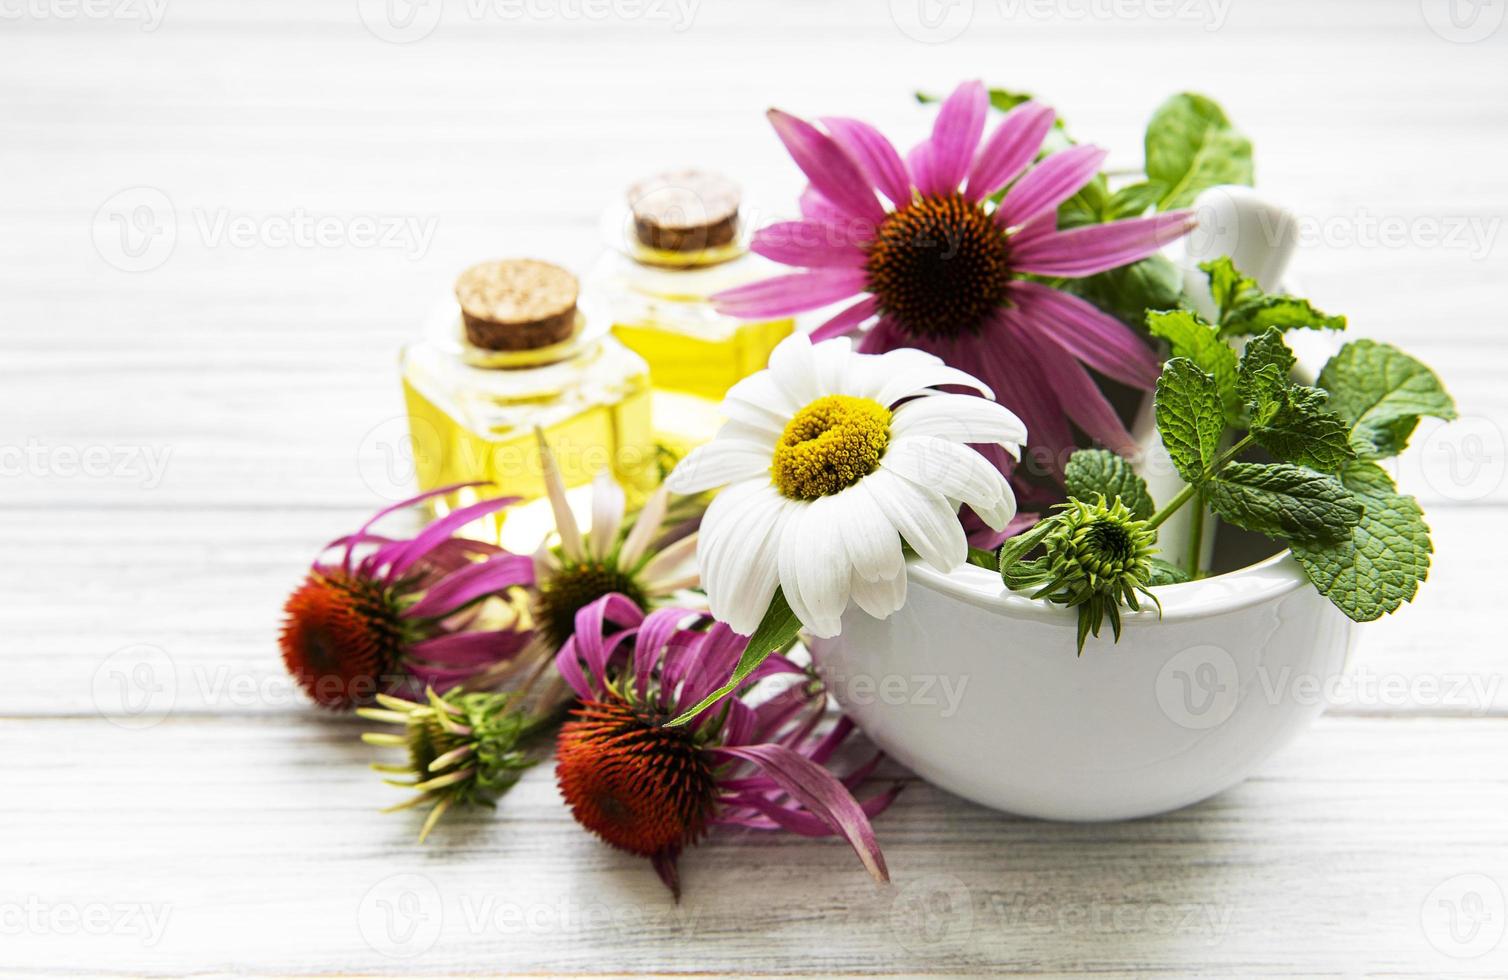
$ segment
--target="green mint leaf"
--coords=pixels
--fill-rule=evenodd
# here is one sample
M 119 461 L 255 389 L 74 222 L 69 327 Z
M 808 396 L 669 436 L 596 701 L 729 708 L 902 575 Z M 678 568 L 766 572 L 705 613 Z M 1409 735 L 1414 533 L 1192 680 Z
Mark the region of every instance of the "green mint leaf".
M 1301 328 L 1342 330 L 1346 325 L 1346 317 L 1330 316 L 1316 309 L 1306 300 L 1282 294 L 1265 294 L 1255 280 L 1242 274 L 1227 256 L 1211 261 L 1200 264 L 1200 268 L 1207 273 L 1212 296 L 1219 311 L 1219 331 L 1222 338 L 1261 334 L 1270 329 L 1282 331 Z
M 1280 332 L 1273 328 L 1248 342 L 1240 360 L 1236 382 L 1237 394 L 1242 403 L 1248 406 L 1254 419 L 1264 419 L 1274 409 L 1277 394 L 1290 383 L 1290 378 L 1296 359 L 1285 343 Z
M 1292 551 L 1312 583 L 1351 619 L 1361 622 L 1377 619 L 1413 599 L 1429 571 L 1432 548 L 1429 529 L 1414 498 L 1396 493 L 1391 479 L 1376 463 L 1357 461 L 1344 468 L 1341 479 L 1363 505 L 1363 517 L 1350 536 L 1336 543 L 1292 542 Z
M 1330 393 L 1330 407 L 1352 425 L 1352 443 L 1363 457 L 1375 459 L 1395 455 L 1404 448 L 1421 415 L 1449 420 L 1457 417 L 1454 402 L 1438 378 L 1427 366 L 1388 344 L 1359 339 L 1344 346 L 1323 368 L 1317 384 Z
M 1110 196 L 1106 211 L 1107 220 L 1116 220 L 1143 215 L 1149 209 L 1156 205 L 1159 195 L 1159 185 L 1147 181 L 1143 181 L 1122 187 Z
M 1173 356 L 1187 358 L 1203 371 L 1215 379 L 1226 420 L 1234 425 L 1241 419 L 1241 401 L 1237 393 L 1237 356 L 1233 349 L 1218 338 L 1217 329 L 1192 312 L 1181 310 L 1150 312 L 1146 314 L 1146 324 L 1152 334 L 1169 342 Z
M 1157 428 L 1167 451 L 1179 473 L 1189 484 L 1198 485 L 1204 482 L 1218 455 L 1218 445 L 1225 426 L 1225 417 L 1218 386 L 1214 377 L 1200 369 L 1193 360 L 1185 357 L 1174 357 L 1167 361 L 1156 386 L 1155 399 Z
M 1240 301 L 1222 317 L 1221 334 L 1227 337 L 1259 334 L 1273 328 L 1283 331 L 1295 329 L 1321 329 L 1344 330 L 1347 323 L 1346 318 L 1340 315 L 1332 316 L 1321 312 L 1304 299 L 1279 294 L 1269 295 L 1263 294 Z
M 1232 126 L 1220 106 L 1206 97 L 1186 93 L 1171 97 L 1158 108 L 1148 126 L 1145 139 L 1146 169 L 1149 183 L 1157 185 L 1157 209 L 1164 211 L 1189 206 L 1204 189 L 1223 184 L 1253 184 L 1252 148 L 1250 142 Z
M 1251 531 L 1286 540 L 1335 542 L 1345 540 L 1362 517 L 1362 504 L 1338 479 L 1315 471 L 1287 464 L 1230 463 L 1207 488 L 1206 498 L 1212 510 L 1227 522 Z
M 1106 178 L 1102 175 L 1097 175 L 1059 207 L 1058 225 L 1061 230 L 1104 223 L 1109 220 L 1111 197 Z
M 1230 257 L 1224 256 L 1211 261 L 1200 263 L 1199 268 L 1208 275 L 1211 293 L 1219 312 L 1219 317 L 1223 319 L 1229 310 L 1246 297 L 1260 292 L 1255 280 L 1245 276 L 1238 271 Z
M 1103 494 L 1108 503 L 1118 499 L 1138 519 L 1146 520 L 1153 515 L 1155 508 L 1145 481 L 1135 473 L 1128 461 L 1115 453 L 1100 449 L 1088 449 L 1075 452 L 1065 466 L 1065 484 L 1069 496 L 1084 501 L 1092 501 L 1096 494 Z
M 1164 256 L 1155 255 L 1138 262 L 1081 279 L 1068 280 L 1060 287 L 1087 300 L 1111 315 L 1136 328 L 1143 328 L 1148 310 L 1168 310 L 1182 305 L 1183 276 L 1176 265 Z
M 1350 425 L 1334 413 L 1326 410 L 1328 398 L 1325 392 L 1312 387 L 1289 385 L 1274 393 L 1262 406 L 1261 421 L 1254 420 L 1249 431 L 1254 440 L 1279 460 L 1334 473 L 1357 455 L 1350 443 Z
M 1186 570 L 1163 559 L 1153 557 L 1150 561 L 1152 573 L 1147 584 L 1152 587 L 1164 585 L 1178 584 L 1190 581 L 1190 575 Z
M 667 724 L 672 727 L 686 724 L 698 714 L 735 690 L 775 651 L 783 648 L 796 637 L 801 625 L 785 598 L 781 589 L 777 588 L 765 615 L 749 640 L 728 682 L 705 698 L 697 705 Z

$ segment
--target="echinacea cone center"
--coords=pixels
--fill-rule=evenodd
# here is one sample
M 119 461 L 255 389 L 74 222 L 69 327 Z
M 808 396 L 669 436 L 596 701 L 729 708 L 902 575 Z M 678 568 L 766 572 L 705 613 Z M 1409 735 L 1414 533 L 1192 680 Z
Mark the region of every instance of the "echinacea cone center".
M 815 400 L 797 412 L 786 426 L 776 446 L 771 467 L 771 477 L 778 490 L 787 498 L 807 501 L 838 493 L 860 481 L 877 467 L 889 441 L 892 412 L 872 399 L 841 395 L 830 395 Z
M 668 728 L 653 721 L 622 700 L 611 695 L 604 701 L 584 701 L 562 727 L 558 740 L 557 782 L 577 821 L 613 846 L 648 857 L 675 853 L 704 834 L 715 807 L 716 781 L 706 754 L 683 728 Z
M 313 700 L 324 706 L 342 711 L 367 702 L 390 682 L 404 651 L 404 625 L 382 585 L 337 571 L 316 571 L 290 596 L 285 605 L 286 619 L 279 639 L 284 662 L 292 675 Z
M 920 198 L 885 218 L 870 246 L 866 266 L 869 290 L 880 300 L 881 311 L 913 336 L 942 339 L 976 335 L 1005 299 L 1009 273 L 1009 248 L 1005 234 L 982 207 L 956 194 Z
M 622 593 L 642 608 L 647 604 L 646 596 L 633 577 L 615 566 L 601 560 L 568 564 L 538 584 L 537 624 L 556 649 L 574 634 L 576 614 L 591 603 L 611 593 Z

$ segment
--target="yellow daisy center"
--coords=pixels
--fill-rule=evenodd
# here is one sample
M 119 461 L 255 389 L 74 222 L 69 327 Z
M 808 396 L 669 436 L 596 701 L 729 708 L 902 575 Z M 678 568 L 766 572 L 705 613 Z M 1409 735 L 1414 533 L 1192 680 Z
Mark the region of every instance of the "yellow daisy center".
M 776 446 L 770 475 L 778 490 L 786 497 L 797 500 L 812 500 L 837 493 L 855 484 L 875 470 L 889 442 L 892 412 L 872 399 L 832 394 L 813 401 L 797 412 L 786 426 Z

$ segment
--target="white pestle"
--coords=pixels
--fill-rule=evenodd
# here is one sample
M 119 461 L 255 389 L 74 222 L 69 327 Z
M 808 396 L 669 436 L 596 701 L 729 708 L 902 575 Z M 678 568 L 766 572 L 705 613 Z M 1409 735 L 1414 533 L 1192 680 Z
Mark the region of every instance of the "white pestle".
M 1179 263 L 1183 274 L 1185 299 L 1204 317 L 1213 322 L 1217 313 L 1206 276 L 1198 264 L 1229 255 L 1240 272 L 1255 279 L 1264 291 L 1278 291 L 1297 243 L 1298 221 L 1294 214 L 1243 186 L 1229 185 L 1209 188 L 1193 202 L 1198 224 L 1184 240 L 1185 254 Z M 1161 508 L 1185 486 L 1169 458 L 1156 429 L 1152 398 L 1147 396 L 1131 430 L 1139 448 L 1134 466 L 1146 481 L 1153 499 Z M 1158 529 L 1161 557 L 1182 567 L 1189 547 L 1193 515 L 1193 506 L 1185 506 Z M 1200 565 L 1208 566 L 1214 547 L 1213 519 L 1206 511 Z

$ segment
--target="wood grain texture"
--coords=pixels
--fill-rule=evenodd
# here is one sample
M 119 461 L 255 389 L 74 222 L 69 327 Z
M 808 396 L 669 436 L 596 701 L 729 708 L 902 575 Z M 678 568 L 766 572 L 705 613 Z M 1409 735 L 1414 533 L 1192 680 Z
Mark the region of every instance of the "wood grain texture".
M 1475 43 L 1455 43 L 1428 26 L 1435 0 L 1081 3 L 960 0 L 969 26 L 941 44 L 917 40 L 916 6 L 848 0 L 584 7 L 449 0 L 431 34 L 407 44 L 382 41 L 384 4 L 362 0 L 119 1 L 82 14 L 62 0 L 0 5 L 0 362 L 0 747 L 0 973 L 20 975 L 265 973 L 695 975 L 1508 975 L 1508 940 L 1479 952 L 1441 917 L 1466 895 L 1508 891 L 1508 705 L 1498 627 L 1507 507 L 1503 220 L 1508 217 L 1508 26 Z M 1400 344 L 1440 370 L 1464 410 L 1461 423 L 1423 427 L 1397 475 L 1428 507 L 1439 553 L 1419 602 L 1364 632 L 1352 689 L 1336 693 L 1328 716 L 1242 785 L 1189 810 L 1128 824 L 1065 827 L 993 814 L 914 781 L 878 826 L 896 882 L 876 889 L 841 844 L 723 833 L 686 859 L 687 898 L 675 907 L 646 868 L 576 830 L 543 768 L 532 773 L 495 815 L 466 815 L 419 848 L 413 818 L 375 812 L 393 797 L 370 773 L 353 723 L 315 715 L 283 681 L 273 642 L 280 603 L 316 547 L 403 489 L 385 457 L 403 427 L 394 356 L 461 267 L 483 257 L 526 253 L 584 269 L 599 249 L 597 214 L 632 177 L 690 161 L 740 174 L 763 217 L 787 215 L 801 182 L 760 116 L 767 106 L 868 117 L 908 144 L 930 120 L 909 96 L 971 76 L 1040 93 L 1121 166 L 1138 165 L 1143 121 L 1167 93 L 1194 88 L 1217 97 L 1256 142 L 1259 185 L 1300 214 L 1307 239 L 1297 270 L 1320 305 L 1348 314 L 1356 332 Z M 134 273 L 112 242 L 108 207 L 123 190 L 151 202 L 176 240 L 161 262 Z M 333 220 L 337 238 L 326 245 L 269 241 L 265 232 L 304 218 Z M 390 248 L 353 240 L 362 220 L 400 229 Z M 126 697 L 147 708 L 135 721 L 102 718 Z M 227 236 L 234 222 L 260 229 L 246 244 Z

